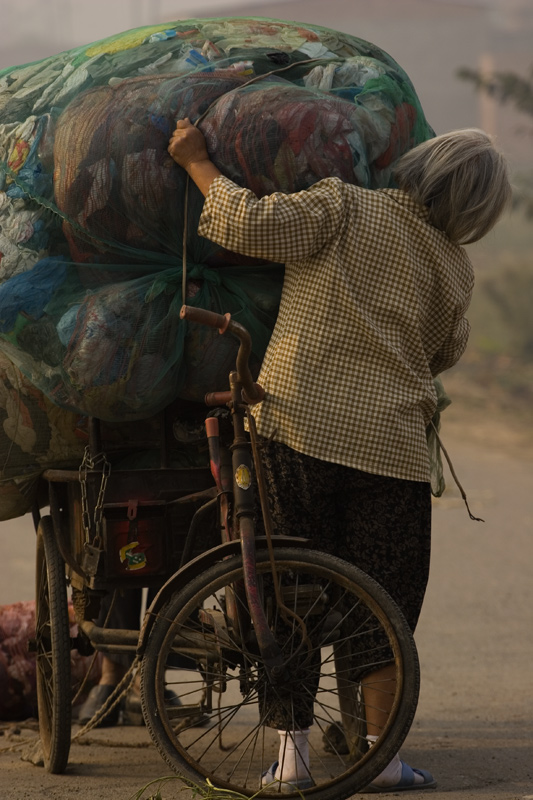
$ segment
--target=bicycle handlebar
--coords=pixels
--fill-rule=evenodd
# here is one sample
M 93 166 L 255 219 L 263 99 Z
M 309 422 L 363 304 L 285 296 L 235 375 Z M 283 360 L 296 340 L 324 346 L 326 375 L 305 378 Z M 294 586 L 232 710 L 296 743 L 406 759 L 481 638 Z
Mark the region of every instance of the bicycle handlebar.
M 239 339 L 240 344 L 236 360 L 236 369 L 243 388 L 243 398 L 247 403 L 254 404 L 262 401 L 265 394 L 264 389 L 254 381 L 249 368 L 249 359 L 251 352 L 251 338 L 247 330 L 239 323 L 232 320 L 229 313 L 222 315 L 205 309 L 183 305 L 180 311 L 180 318 L 188 321 L 206 325 L 218 329 L 221 334 L 228 332 L 232 333 Z M 211 393 L 206 396 L 207 405 L 220 404 L 212 401 L 217 399 L 227 403 L 227 394 L 221 392 Z
M 227 313 L 223 315 L 201 308 L 182 305 L 180 312 L 180 318 L 184 319 L 218 329 L 221 334 L 225 333 L 230 324 L 231 315 Z

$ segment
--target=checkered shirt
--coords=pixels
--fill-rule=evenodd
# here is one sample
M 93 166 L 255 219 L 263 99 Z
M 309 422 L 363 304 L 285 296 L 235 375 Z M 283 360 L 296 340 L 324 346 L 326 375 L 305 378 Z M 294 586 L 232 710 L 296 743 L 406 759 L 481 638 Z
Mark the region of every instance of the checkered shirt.
M 464 316 L 473 290 L 473 268 L 464 250 L 427 222 L 427 210 L 413 201 L 405 192 L 395 189 L 367 190 L 328 177 L 307 190 L 292 194 L 275 193 L 260 199 L 221 175 L 210 186 L 199 225 L 199 234 L 234 252 L 285 264 L 285 278 L 277 321 L 258 377 L 267 394 L 262 404 L 253 407 L 259 432 L 312 457 L 385 476 L 418 481 L 430 480 L 429 458 L 425 430 L 437 406 L 433 377 L 452 366 L 465 350 L 470 327 Z

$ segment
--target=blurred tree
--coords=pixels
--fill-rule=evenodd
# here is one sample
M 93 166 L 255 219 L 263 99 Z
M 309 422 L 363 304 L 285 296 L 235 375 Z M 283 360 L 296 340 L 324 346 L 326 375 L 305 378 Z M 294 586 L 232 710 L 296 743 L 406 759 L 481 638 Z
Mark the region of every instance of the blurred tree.
M 497 308 L 500 316 L 510 332 L 510 341 L 513 355 L 524 363 L 530 363 L 533 357 L 533 265 L 527 262 L 520 265 L 508 266 L 496 275 L 486 278 L 483 282 L 483 289 Z M 533 118 L 533 65 L 529 74 L 524 77 L 512 72 L 496 72 L 487 76 L 478 71 L 465 68 L 459 69 L 457 73 L 459 79 L 472 82 L 476 90 L 485 92 L 502 104 L 511 104 L 517 110 Z M 522 209 L 529 219 L 533 219 L 533 174 L 514 176 L 513 207 Z M 533 138 L 533 124 L 528 124 L 516 132 Z
M 505 268 L 497 275 L 485 278 L 482 283 L 483 289 L 498 309 L 499 315 L 509 330 L 510 336 L 511 354 L 523 362 L 531 363 L 533 359 L 533 270 L 530 264 L 524 264 L 519 266 L 509 266 Z
M 528 76 L 523 77 L 513 72 L 495 72 L 491 75 L 484 75 L 480 71 L 462 67 L 457 72 L 459 79 L 469 81 L 474 84 L 475 89 L 486 93 L 502 104 L 510 103 L 520 112 L 533 117 L 533 65 Z M 523 209 L 528 218 L 533 219 L 533 174 L 516 176 L 515 180 L 513 200 L 514 207 L 519 207 Z M 516 132 L 533 138 L 533 125 L 528 125 Z
M 476 89 L 485 91 L 491 96 L 503 103 L 511 102 L 518 110 L 533 116 L 533 66 L 530 75 L 525 78 L 511 72 L 497 72 L 490 76 L 482 76 L 479 71 L 463 68 L 458 69 L 458 77 L 463 80 L 468 80 L 474 83 Z

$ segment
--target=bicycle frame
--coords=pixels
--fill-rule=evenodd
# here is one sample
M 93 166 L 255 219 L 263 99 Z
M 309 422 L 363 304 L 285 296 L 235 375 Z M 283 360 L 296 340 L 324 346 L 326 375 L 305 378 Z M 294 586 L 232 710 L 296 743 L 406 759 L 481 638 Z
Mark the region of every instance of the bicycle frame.
M 232 415 L 234 438 L 231 448 L 232 462 L 232 477 L 231 482 L 221 460 L 218 419 L 211 417 L 206 422 L 211 468 L 220 499 L 224 541 L 240 538 L 244 570 L 244 586 L 249 610 L 259 648 L 269 680 L 273 683 L 283 680 L 285 671 L 284 659 L 269 626 L 261 600 L 255 562 L 255 528 L 254 521 L 255 505 L 254 470 L 259 473 L 259 484 L 261 488 L 262 480 L 256 448 L 254 453 L 245 429 L 245 418 L 249 419 L 254 442 L 253 418 L 248 414 L 248 404 L 262 401 L 264 394 L 263 388 L 253 381 L 248 365 L 248 360 L 251 350 L 251 339 L 245 328 L 231 319 L 229 314 L 221 315 L 202 309 L 182 306 L 180 318 L 218 328 L 220 333 L 232 333 L 241 341 L 236 362 L 237 369 L 229 374 L 230 391 L 209 393 L 205 399 L 208 406 L 228 405 Z M 264 494 L 260 488 L 262 511 L 268 538 L 271 532 L 269 513 Z M 234 517 L 237 530 L 233 530 L 229 519 L 228 496 L 231 491 L 234 499 Z M 230 598 L 228 613 L 237 621 L 237 609 Z
M 176 771 L 197 779 L 219 777 L 221 788 L 257 795 L 257 776 L 263 775 L 270 756 L 279 743 L 274 730 L 297 731 L 308 727 L 314 752 L 321 754 L 310 778 L 315 782 L 309 791 L 331 798 L 333 784 L 339 784 L 339 797 L 348 797 L 368 784 L 397 751 L 411 721 L 418 689 L 416 651 L 409 628 L 400 612 L 379 585 L 353 565 L 315 548 L 305 539 L 273 535 L 259 443 L 249 405 L 261 401 L 263 394 L 248 371 L 247 359 L 251 342 L 246 330 L 225 315 L 183 307 L 181 318 L 213 326 L 240 338 L 237 370 L 230 374 L 230 391 L 210 394 L 206 402 L 220 408 L 206 420 L 212 474 L 215 480 L 223 542 L 188 562 L 162 587 L 146 614 L 137 652 L 142 658 L 141 690 L 146 723 L 161 754 Z M 380 739 L 370 751 L 366 748 L 366 727 L 360 677 L 390 659 L 397 666 L 392 684 L 393 707 Z M 193 657 L 199 677 L 170 676 L 176 652 Z M 254 491 L 258 488 L 266 534 L 256 539 Z M 166 703 L 165 690 L 173 685 L 193 702 L 176 706 Z M 234 721 L 239 723 L 237 741 L 229 746 L 219 744 L 225 729 Z M 194 733 L 194 713 L 210 715 L 210 723 L 202 733 Z M 225 404 L 231 412 L 233 436 L 227 435 L 218 420 L 229 415 L 219 407 Z M 218 746 L 224 754 L 214 755 Z

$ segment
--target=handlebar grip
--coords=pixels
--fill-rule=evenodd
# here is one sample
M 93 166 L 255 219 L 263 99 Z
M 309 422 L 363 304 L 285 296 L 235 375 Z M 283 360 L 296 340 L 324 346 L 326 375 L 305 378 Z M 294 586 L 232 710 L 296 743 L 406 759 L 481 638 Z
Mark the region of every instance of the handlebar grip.
M 205 421 L 206 434 L 208 439 L 214 437 L 219 437 L 219 420 L 215 417 L 208 417 Z
M 205 405 L 210 406 L 223 406 L 230 402 L 232 398 L 231 391 L 221 391 L 217 392 L 210 392 L 206 394 L 204 399 Z
M 217 328 L 221 334 L 225 332 L 229 324 L 231 316 L 229 313 L 223 315 L 201 308 L 193 307 L 186 305 L 182 305 L 180 312 L 180 318 L 188 321 L 202 324 L 210 327 Z
M 204 399 L 205 405 L 212 407 L 227 405 L 232 399 L 232 395 L 231 391 L 219 391 L 217 392 L 210 392 L 205 395 Z M 252 383 L 254 392 L 250 398 L 243 389 L 243 401 L 248 404 L 252 405 L 260 402 L 264 399 L 265 391 L 262 386 L 256 383 Z

